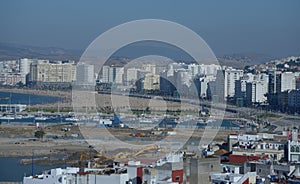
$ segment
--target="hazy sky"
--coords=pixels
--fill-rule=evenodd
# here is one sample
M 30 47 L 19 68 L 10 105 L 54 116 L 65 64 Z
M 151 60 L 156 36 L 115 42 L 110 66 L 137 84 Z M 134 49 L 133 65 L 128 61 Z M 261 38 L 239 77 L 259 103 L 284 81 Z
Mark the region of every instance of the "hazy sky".
M 175 0 L 131 0 L 121 1 L 111 0 L 104 2 L 100 0 L 91 1 L 77 0 L 51 0 L 47 1 L 35 0 L 1 0 L 0 5 L 0 42 L 16 43 L 37 46 L 55 46 L 64 48 L 79 49 L 84 49 L 100 34 L 112 27 L 131 20 L 151 18 L 170 20 L 184 25 L 198 33 L 209 45 L 216 54 L 225 54 L 251 52 L 261 53 L 273 56 L 300 55 L 300 0 L 251 0 L 247 1 L 237 0 L 211 0 L 203 1 L 197 0 L 193 1 Z

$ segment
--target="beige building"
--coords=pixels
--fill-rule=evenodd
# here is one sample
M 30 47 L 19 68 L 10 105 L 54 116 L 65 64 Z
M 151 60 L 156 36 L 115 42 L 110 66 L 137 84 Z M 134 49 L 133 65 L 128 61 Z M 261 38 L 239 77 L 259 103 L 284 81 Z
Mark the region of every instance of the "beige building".
M 23 76 L 19 74 L 7 73 L 2 73 L 4 74 L 0 74 L 0 84 L 3 85 L 7 85 L 14 86 L 18 84 L 18 83 L 23 81 L 24 77 Z
M 130 84 L 134 84 L 138 79 L 139 77 L 138 73 L 139 74 L 140 69 L 136 68 L 129 68 L 128 70 L 127 68 L 126 77 L 126 82 Z
M 188 161 L 189 169 L 189 176 L 187 176 L 187 180 L 189 180 L 189 183 L 192 184 L 206 184 L 211 183 L 211 179 L 210 175 L 222 172 L 220 165 L 220 158 L 215 157 L 212 157 L 208 158 L 192 158 Z
M 144 89 L 147 90 L 159 90 L 160 84 L 160 76 L 158 75 L 156 75 L 149 73 L 145 75 L 144 84 Z
M 148 72 L 149 72 L 154 75 L 157 74 L 156 71 L 156 65 L 152 64 L 143 64 L 143 70 L 147 71 Z
M 74 71 L 76 67 L 73 63 L 65 63 L 59 62 L 55 63 L 51 63 L 47 61 L 39 61 L 41 62 L 36 62 L 31 64 L 30 69 L 30 80 L 33 82 L 71 82 L 74 80 L 75 76 L 73 75 L 77 72 L 74 72 Z

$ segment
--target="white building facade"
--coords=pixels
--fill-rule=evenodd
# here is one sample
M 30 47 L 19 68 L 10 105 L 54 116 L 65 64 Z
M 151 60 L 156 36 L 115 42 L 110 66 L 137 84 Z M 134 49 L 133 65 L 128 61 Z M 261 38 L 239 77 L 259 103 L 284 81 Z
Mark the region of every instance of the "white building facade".
M 225 81 L 224 97 L 234 97 L 235 91 L 235 81 L 240 80 L 240 79 L 243 75 L 243 70 L 233 69 L 234 68 L 229 68 L 225 70 Z

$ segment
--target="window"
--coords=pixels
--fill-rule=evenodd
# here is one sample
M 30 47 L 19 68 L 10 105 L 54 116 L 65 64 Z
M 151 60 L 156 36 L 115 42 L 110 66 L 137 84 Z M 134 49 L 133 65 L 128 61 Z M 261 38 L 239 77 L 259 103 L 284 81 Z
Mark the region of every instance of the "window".
M 295 147 L 293 146 L 291 146 L 291 152 L 295 152 Z

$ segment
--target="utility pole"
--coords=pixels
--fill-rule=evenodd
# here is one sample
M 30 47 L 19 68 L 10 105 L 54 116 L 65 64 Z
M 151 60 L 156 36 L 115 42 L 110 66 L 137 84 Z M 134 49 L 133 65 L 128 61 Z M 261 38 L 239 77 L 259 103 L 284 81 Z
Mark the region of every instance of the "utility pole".
M 32 149 L 32 176 L 34 176 L 34 149 Z

